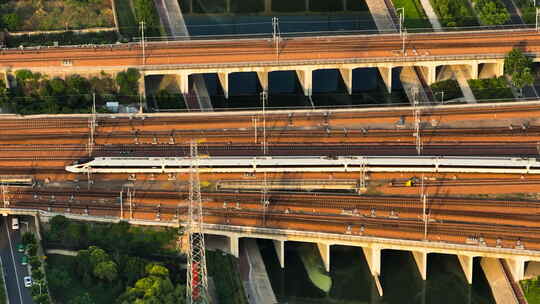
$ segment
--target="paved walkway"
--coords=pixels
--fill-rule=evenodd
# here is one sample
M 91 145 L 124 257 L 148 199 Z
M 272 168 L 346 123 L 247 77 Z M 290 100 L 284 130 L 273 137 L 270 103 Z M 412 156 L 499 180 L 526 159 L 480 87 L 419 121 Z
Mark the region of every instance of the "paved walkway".
M 422 6 L 433 28 L 436 32 L 443 31 L 441 24 L 438 19 L 438 17 L 436 13 L 429 0 L 420 0 Z
M 77 256 L 78 252 L 76 251 L 71 250 L 55 249 L 47 249 L 46 252 L 48 254 L 53 254 L 71 256 Z

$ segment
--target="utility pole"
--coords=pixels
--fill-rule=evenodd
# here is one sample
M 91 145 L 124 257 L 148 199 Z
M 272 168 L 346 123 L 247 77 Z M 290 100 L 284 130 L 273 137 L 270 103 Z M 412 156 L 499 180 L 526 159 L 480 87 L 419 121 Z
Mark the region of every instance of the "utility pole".
M 366 163 L 365 159 L 362 159 L 360 170 L 360 176 L 359 193 L 362 193 L 366 188 L 366 173 L 367 169 L 366 167 Z
M 411 88 L 411 93 L 413 100 L 413 108 L 414 126 L 414 130 L 415 128 L 414 134 L 416 141 L 416 145 L 417 155 L 421 155 L 422 150 L 421 129 L 420 131 L 421 123 L 421 112 L 419 108 L 418 107 L 418 93 L 419 89 L 416 86 Z
M 421 186 L 421 198 L 423 206 L 423 213 L 422 217 L 424 224 L 424 240 L 428 241 L 427 240 L 427 232 L 428 216 L 426 210 L 427 212 L 427 194 L 425 193 L 424 182 L 424 175 L 422 175 Z
M 120 198 L 120 218 L 123 219 L 123 188 L 120 193 L 119 200 Z
M 263 133 L 262 140 L 262 145 L 263 155 L 267 155 L 267 148 L 266 129 L 266 105 L 268 97 L 268 91 L 264 89 L 262 93 L 261 91 L 262 112 L 263 119 L 262 124 Z
M 90 157 L 92 154 L 95 142 L 95 138 L 94 140 L 95 135 L 96 121 L 97 120 L 96 113 L 96 97 L 94 92 L 92 96 L 93 101 L 92 106 L 92 113 L 89 120 L 89 129 L 90 133 L 88 141 L 87 151 Z
M 143 21 L 140 22 L 141 33 L 141 37 L 142 55 L 142 64 L 144 65 L 146 60 L 145 57 L 145 38 L 144 34 L 145 26 L 145 22 Z
M 272 37 L 274 44 L 276 52 L 276 59 L 279 60 L 279 47 L 280 39 L 279 18 L 275 17 L 273 17 L 272 20 L 272 26 L 273 30 Z
M 257 122 L 258 118 L 256 117 L 252 117 L 252 119 L 254 130 L 254 142 L 256 145 L 258 141 L 257 136 L 258 131 L 257 130 Z
M 9 200 L 7 196 L 9 192 L 5 184 L 3 182 L 2 184 L 2 193 L 4 208 L 8 208 L 10 204 Z
M 266 225 L 266 212 L 269 205 L 269 201 L 267 195 L 268 190 L 267 179 L 267 174 L 268 173 L 264 172 L 263 179 L 263 184 L 261 196 L 261 203 L 263 210 L 263 219 L 262 226 L 265 227 Z
M 205 246 L 203 228 L 203 216 L 198 165 L 199 160 L 198 155 L 198 147 L 196 142 L 192 142 L 190 146 L 190 154 L 191 158 L 190 173 L 189 203 L 188 208 L 188 238 L 189 236 L 187 255 L 187 284 L 186 295 L 188 304 L 209 304 L 207 273 L 205 251 Z

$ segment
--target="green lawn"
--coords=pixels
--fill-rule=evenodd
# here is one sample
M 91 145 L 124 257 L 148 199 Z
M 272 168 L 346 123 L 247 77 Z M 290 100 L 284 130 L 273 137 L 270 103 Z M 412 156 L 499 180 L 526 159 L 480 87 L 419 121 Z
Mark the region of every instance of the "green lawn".
M 114 303 L 115 300 L 123 290 L 115 291 L 115 286 L 110 286 L 110 284 L 96 284 L 85 287 L 75 274 L 75 262 L 76 258 L 71 256 L 57 255 L 48 255 L 46 261 L 47 265 L 46 270 L 49 283 L 49 287 L 52 297 L 55 301 L 55 303 L 68 303 L 73 299 L 86 293 L 90 294 L 95 303 Z M 62 280 L 56 280 L 53 278 L 57 275 L 54 270 L 59 270 L 64 271 L 68 275 Z
M 498 78 L 482 79 L 472 79 L 468 81 L 471 88 L 476 99 L 481 100 L 508 99 L 514 99 L 512 92 L 505 77 L 503 76 Z
M 432 27 L 424 12 L 423 8 L 419 0 L 392 0 L 396 9 L 403 7 L 405 11 L 405 26 L 408 28 L 430 28 Z
M 120 31 L 121 34 L 125 37 L 130 37 L 138 35 L 138 25 L 131 6 L 130 0 L 115 0 L 116 9 Z

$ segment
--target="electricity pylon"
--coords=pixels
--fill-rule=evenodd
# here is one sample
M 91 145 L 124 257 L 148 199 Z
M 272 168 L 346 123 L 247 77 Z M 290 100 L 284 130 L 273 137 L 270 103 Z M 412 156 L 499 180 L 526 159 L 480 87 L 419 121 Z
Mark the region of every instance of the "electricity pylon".
M 210 304 L 208 291 L 207 272 L 205 254 L 205 246 L 203 230 L 203 222 L 202 201 L 200 187 L 198 159 L 198 147 L 197 142 L 192 142 L 190 146 L 191 165 L 190 166 L 190 184 L 189 195 L 188 218 L 188 238 L 187 263 L 187 304 Z

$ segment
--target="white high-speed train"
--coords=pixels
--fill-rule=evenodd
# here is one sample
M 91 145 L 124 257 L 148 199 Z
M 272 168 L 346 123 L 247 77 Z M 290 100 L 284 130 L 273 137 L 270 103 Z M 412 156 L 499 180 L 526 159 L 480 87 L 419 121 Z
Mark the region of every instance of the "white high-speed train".
M 267 157 L 210 157 L 197 159 L 199 172 L 204 173 L 228 173 L 243 172 L 247 173 L 262 172 L 410 172 L 473 173 L 506 173 L 529 174 L 540 174 L 540 162 L 534 158 L 490 157 L 447 157 L 425 156 L 345 156 L 337 157 L 303 156 L 299 157 L 271 156 Z M 188 173 L 193 160 L 188 157 L 100 157 L 66 167 L 67 171 L 77 173 Z

